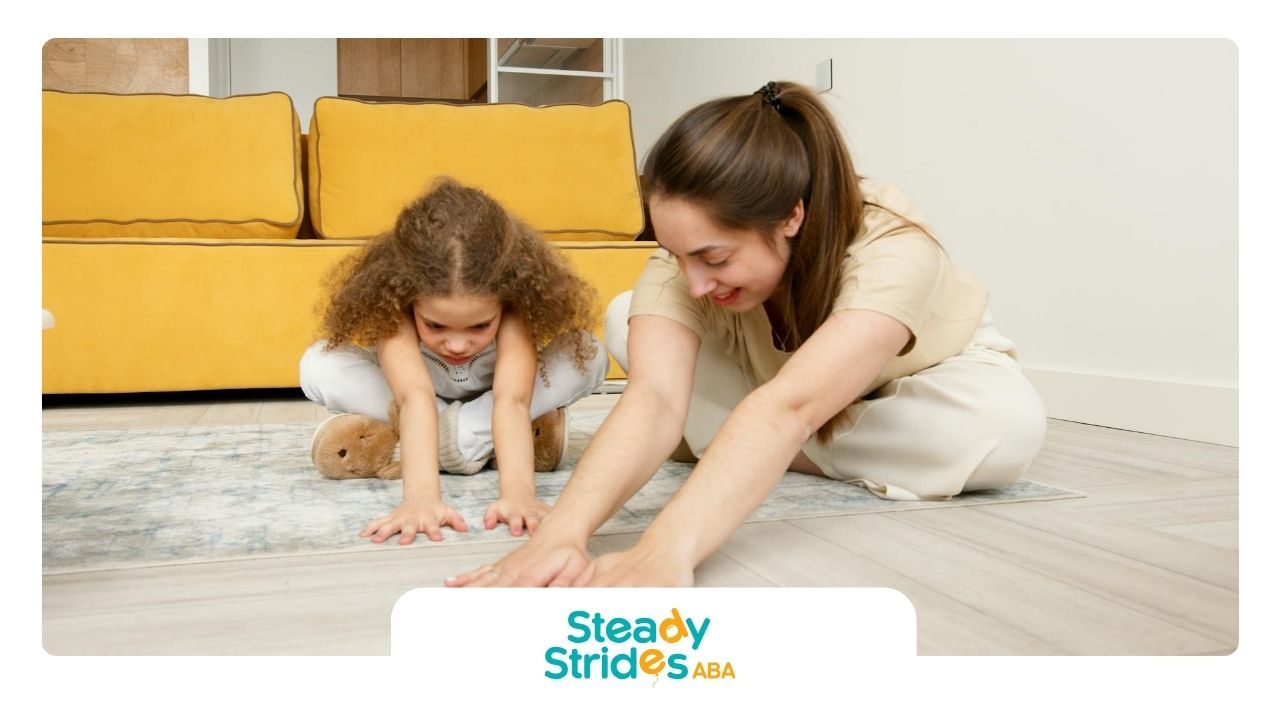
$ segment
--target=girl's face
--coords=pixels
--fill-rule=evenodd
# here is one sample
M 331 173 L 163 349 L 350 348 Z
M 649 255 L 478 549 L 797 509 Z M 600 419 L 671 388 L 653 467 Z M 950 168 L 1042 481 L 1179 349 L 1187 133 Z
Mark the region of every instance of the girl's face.
M 457 294 L 446 296 L 420 296 L 412 305 L 417 334 L 422 344 L 449 363 L 459 365 L 464 363 L 491 343 L 496 335 L 501 318 L 502 308 L 497 298 L 465 294 Z
M 673 254 L 687 279 L 692 298 L 704 297 L 735 312 L 747 312 L 760 306 L 774 294 L 785 270 L 790 252 L 790 242 L 803 222 L 803 204 L 798 202 L 791 216 L 769 237 L 751 229 L 735 229 L 722 227 L 698 206 L 680 198 L 657 195 L 650 199 L 650 214 L 656 238 L 661 246 Z

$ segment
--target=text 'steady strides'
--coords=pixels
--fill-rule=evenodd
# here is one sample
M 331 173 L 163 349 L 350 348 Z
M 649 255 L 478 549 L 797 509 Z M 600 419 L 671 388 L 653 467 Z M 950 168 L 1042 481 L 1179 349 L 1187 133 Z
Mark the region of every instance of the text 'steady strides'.
M 700 650 L 711 626 L 711 618 L 704 618 L 699 622 L 683 616 L 677 608 L 672 608 L 670 614 L 659 620 L 647 616 L 631 619 L 620 617 L 606 618 L 599 614 L 577 609 L 566 616 L 570 631 L 566 636 L 567 644 L 548 647 L 544 656 L 547 666 L 544 675 L 551 680 L 580 679 L 636 679 L 644 675 L 652 676 L 655 682 L 662 677 L 674 680 L 713 680 L 736 679 L 732 663 L 723 657 L 712 660 L 690 659 L 690 654 Z

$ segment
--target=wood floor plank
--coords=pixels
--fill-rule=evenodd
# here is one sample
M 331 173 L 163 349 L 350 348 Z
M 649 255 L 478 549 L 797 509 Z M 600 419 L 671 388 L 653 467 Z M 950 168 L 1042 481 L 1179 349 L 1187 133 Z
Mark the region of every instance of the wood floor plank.
M 207 410 L 207 403 L 203 402 L 175 403 L 177 404 L 104 406 L 81 408 L 52 408 L 42 411 L 42 425 L 44 430 L 83 430 L 190 426 Z
M 959 543 L 948 542 L 930 533 L 924 533 L 886 515 L 861 515 L 855 523 L 842 518 L 804 520 L 793 523 L 845 549 L 873 553 L 877 560 L 922 584 L 1072 654 L 1103 655 L 1143 654 L 1164 655 L 1227 651 L 1231 648 L 1222 641 L 1185 629 L 1079 587 Z
M 1231 591 L 1238 591 L 1238 553 L 1162 533 L 1157 529 L 1137 527 L 1121 520 L 1100 518 L 1086 511 L 1071 511 L 1050 503 L 1022 503 L 1013 505 L 989 506 L 974 509 L 979 512 L 1048 532 L 1215 585 Z
M 1134 526 L 1150 528 L 1193 522 L 1214 521 L 1228 521 L 1237 519 L 1239 514 L 1239 500 L 1237 495 L 1222 494 L 1209 496 L 1192 495 L 1194 496 L 1101 504 L 1091 509 L 1095 517 L 1122 520 Z
M 1063 421 L 1050 421 L 1051 431 L 1062 441 L 1079 446 L 1133 453 L 1176 460 L 1212 472 L 1238 472 L 1239 447 L 1183 439 Z
M 306 400 L 269 400 L 264 402 L 259 417 L 260 424 L 270 424 L 304 422 L 314 422 L 317 418 L 317 408 L 323 409 L 319 404 Z
M 1147 615 L 1212 638 L 1234 648 L 1238 638 L 1238 596 L 1235 592 L 1083 543 L 966 508 L 957 508 L 953 511 L 932 513 L 894 513 L 887 518 L 950 542 L 960 542 L 992 556 L 1127 606 Z
M 1236 473 L 1229 463 L 1206 462 L 1202 463 L 1187 463 L 1191 455 L 1184 453 L 1157 453 L 1143 454 L 1122 446 L 1110 449 L 1065 440 L 1061 432 L 1047 435 L 1040 453 L 1047 457 L 1070 458 L 1081 467 L 1122 477 L 1137 478 L 1180 478 L 1193 479 L 1211 475 L 1226 475 Z
M 193 402 L 162 406 L 146 426 L 151 427 L 169 427 L 192 426 L 207 409 L 207 403 L 201 402 Z
M 1082 465 L 1077 455 L 1071 451 L 1056 451 L 1050 448 L 1044 448 L 1036 457 L 1023 475 L 1024 479 L 1056 486 L 1066 486 L 1086 493 L 1097 487 L 1104 487 L 1118 483 L 1142 482 L 1151 480 L 1150 476 L 1144 473 L 1128 473 L 1110 466 Z
M 1027 479 L 1059 485 L 1058 479 L 1087 492 L 1090 488 L 1124 484 L 1151 482 L 1167 483 L 1199 480 L 1207 478 L 1238 477 L 1238 473 L 1212 472 L 1197 468 L 1183 468 L 1172 473 L 1163 465 L 1139 458 L 1112 456 L 1047 441 L 1024 475 Z
M 1237 519 L 1193 522 L 1171 525 L 1155 526 L 1153 530 L 1163 533 L 1193 540 L 1198 542 L 1233 551 L 1238 551 L 1239 543 L 1239 524 Z
M 1136 482 L 1117 483 L 1090 488 L 1085 498 L 1072 499 L 1062 507 L 1076 510 L 1114 506 L 1126 506 L 1134 503 L 1157 502 L 1181 502 L 1186 506 L 1188 514 L 1194 514 L 1204 500 L 1226 497 L 1238 498 L 1238 479 L 1234 477 L 1209 477 L 1190 480 L 1171 479 L 1160 481 L 1147 480 Z M 1200 518 L 1205 520 L 1222 519 L 1216 516 Z M 1125 509 L 1116 509 L 1115 514 L 1122 515 Z
M 781 523 L 751 523 L 740 527 L 719 551 L 777 585 L 788 587 L 889 587 L 904 593 L 915 607 L 917 618 L 917 652 L 923 655 L 942 655 L 1063 654 L 1063 649 L 1030 634 L 1018 630 L 968 605 L 961 603 L 863 555 L 835 545 L 796 526 L 794 522 Z M 871 618 L 850 617 L 849 622 L 874 622 Z
M 137 422 L 147 414 L 148 410 L 135 407 L 108 407 L 87 408 L 67 407 L 46 408 L 42 410 L 42 427 L 43 431 L 77 430 L 136 426 Z
M 195 424 L 201 426 L 238 425 L 258 424 L 260 415 L 264 402 L 260 400 L 254 401 L 227 401 L 210 403 L 203 414 L 196 420 Z
M 52 654 L 384 654 L 390 650 L 390 611 L 399 596 L 413 587 L 441 587 L 445 578 L 502 557 L 522 541 L 493 543 L 425 546 L 389 549 L 385 552 L 335 554 L 221 562 L 47 576 L 44 583 L 44 647 Z

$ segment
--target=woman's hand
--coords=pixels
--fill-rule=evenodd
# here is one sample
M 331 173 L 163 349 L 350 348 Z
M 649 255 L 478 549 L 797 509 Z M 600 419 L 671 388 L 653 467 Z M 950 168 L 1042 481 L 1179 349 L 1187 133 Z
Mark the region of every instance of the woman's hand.
M 372 522 L 359 533 L 360 537 L 369 537 L 374 543 L 381 543 L 394 534 L 401 533 L 400 546 L 412 543 L 419 532 L 426 533 L 431 540 L 438 542 L 444 540 L 440 527 L 448 526 L 459 532 L 466 532 L 467 528 L 463 519 L 454 508 L 437 499 L 423 502 L 404 502 L 393 512 Z
M 550 506 L 540 500 L 532 492 L 503 495 L 487 508 L 484 518 L 485 529 L 491 530 L 500 522 L 508 525 L 512 536 L 520 537 L 525 527 L 531 536 L 535 533 L 544 516 L 550 511 Z
M 572 583 L 573 587 L 596 586 L 665 587 L 688 587 L 694 584 L 694 568 L 674 553 L 661 548 L 650 548 L 638 545 L 628 550 L 602 555 L 594 560 Z
M 449 587 L 525 586 L 543 587 L 550 586 L 568 587 L 589 562 L 585 544 L 552 537 L 544 533 L 536 537 L 495 563 L 482 566 L 465 574 L 446 580 L 445 585 Z

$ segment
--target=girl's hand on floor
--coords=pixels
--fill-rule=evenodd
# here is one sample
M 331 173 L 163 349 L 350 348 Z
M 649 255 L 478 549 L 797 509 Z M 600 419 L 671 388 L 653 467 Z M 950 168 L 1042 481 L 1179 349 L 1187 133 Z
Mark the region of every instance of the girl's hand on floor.
M 500 496 L 498 500 L 489 506 L 484 516 L 484 525 L 487 530 L 491 530 L 500 522 L 508 525 L 512 536 L 521 536 L 524 528 L 527 528 L 531 536 L 535 533 L 542 519 L 550 510 L 550 506 L 540 500 L 533 493 L 525 495 Z
M 529 540 L 526 544 L 494 563 L 485 565 L 457 577 L 447 579 L 445 585 L 449 587 L 524 586 L 529 587 L 568 586 L 588 564 L 589 558 L 585 549 L 585 545 L 552 537 L 544 533 Z
M 693 568 L 676 557 L 660 550 L 651 550 L 637 546 L 625 551 L 605 554 L 595 559 L 572 583 L 572 587 L 601 586 L 656 587 L 691 587 L 694 582 Z
M 439 542 L 444 539 L 440 529 L 444 526 L 448 526 L 459 532 L 467 532 L 465 522 L 455 509 L 439 500 L 422 503 L 404 503 L 391 513 L 372 522 L 360 532 L 360 537 L 369 537 L 374 543 L 381 543 L 394 534 L 400 533 L 401 537 L 399 542 L 402 546 L 412 543 L 419 532 L 426 533 L 430 540 Z

